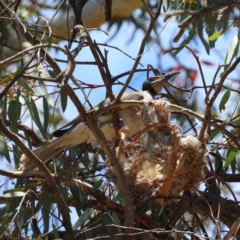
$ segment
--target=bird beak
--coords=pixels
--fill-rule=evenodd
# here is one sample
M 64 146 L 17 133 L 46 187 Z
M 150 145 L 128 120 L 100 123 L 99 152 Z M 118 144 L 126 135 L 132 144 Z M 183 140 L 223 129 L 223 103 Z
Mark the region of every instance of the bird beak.
M 172 72 L 168 73 L 164 73 L 161 75 L 153 77 L 147 80 L 151 83 L 151 84 L 157 94 L 162 88 L 163 88 L 166 83 L 176 75 L 180 73 L 181 72 Z

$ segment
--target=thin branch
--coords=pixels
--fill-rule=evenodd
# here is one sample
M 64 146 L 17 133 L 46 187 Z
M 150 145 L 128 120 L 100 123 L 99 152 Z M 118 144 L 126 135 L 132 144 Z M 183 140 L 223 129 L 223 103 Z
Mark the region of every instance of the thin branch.
M 184 46 L 193 54 L 193 55 L 197 62 L 200 72 L 204 88 L 206 95 L 207 93 L 206 83 L 202 68 L 201 64 L 199 60 L 199 58 L 193 50 L 187 45 Z
M 234 223 L 228 232 L 223 239 L 224 240 L 229 240 L 235 233 L 239 228 L 240 224 L 240 218 L 238 218 Z
M 177 42 L 183 34 L 187 27 L 191 24 L 195 27 L 200 20 L 201 22 L 205 15 L 210 14 L 219 10 L 226 7 L 230 8 L 234 8 L 235 6 L 239 6 L 240 2 L 239 0 L 223 0 L 223 1 L 213 4 L 208 7 L 201 8 L 200 10 L 193 12 L 194 11 L 188 12 L 191 16 L 190 16 L 185 19 L 178 25 L 180 29 L 179 31 L 173 40 L 175 42 Z M 173 11 L 172 14 L 174 14 L 175 15 Z
M 170 107 L 171 111 L 177 111 L 182 114 L 193 117 L 213 127 L 221 132 L 227 136 L 240 148 L 240 144 L 238 138 L 228 131 L 222 126 L 215 123 L 214 120 L 209 120 L 195 112 L 177 105 L 171 104 L 170 103 Z M 96 110 L 95 115 L 97 116 L 105 112 L 117 107 L 124 106 L 124 107 L 131 106 L 142 106 L 146 103 L 139 101 L 135 101 L 127 100 L 129 101 L 124 101 L 117 103 L 112 102 L 112 103 L 107 106 L 100 109 Z M 153 105 L 153 101 L 149 102 L 148 101 L 149 106 Z
M 45 165 L 32 151 L 30 151 L 16 135 L 8 130 L 3 123 L 1 119 L 0 122 L 0 130 L 3 134 L 17 145 L 26 155 L 29 159 L 34 162 L 39 169 L 43 172 L 44 176 L 52 191 L 53 196 L 62 215 L 63 220 L 63 224 L 66 230 L 67 234 L 67 239 L 72 240 L 74 237 L 71 221 L 69 213 L 68 207 L 65 202 L 61 195 L 54 179 Z
M 6 95 L 9 89 L 13 86 L 15 82 L 19 80 L 19 79 L 23 74 L 31 63 L 35 58 L 35 54 L 36 53 L 32 54 L 31 58 L 28 60 L 17 74 L 11 81 L 4 89 L 0 94 L 0 100 Z
M 116 157 L 109 145 L 106 138 L 102 132 L 97 126 L 95 121 L 95 117 L 93 113 L 89 113 L 87 114 L 82 114 L 84 121 L 93 133 L 97 140 L 101 145 L 105 153 L 108 157 L 111 163 L 115 169 L 117 179 L 119 187 L 122 191 L 125 205 L 125 226 L 134 226 L 134 216 L 133 201 L 131 197 L 131 193 L 124 175 L 122 170 Z M 104 70 L 104 65 L 101 61 L 98 53 L 97 52 L 96 47 L 88 33 L 86 31 L 86 38 L 90 49 L 96 61 L 99 71 L 101 75 L 107 91 L 107 94 L 112 102 L 115 98 L 112 91 L 111 84 L 109 80 L 108 76 Z M 87 0 L 82 0 L 78 7 L 79 11 L 76 15 L 75 21 L 75 27 L 80 22 L 76 22 L 76 19 L 81 18 L 82 9 Z
M 143 53 L 145 45 L 156 22 L 159 15 L 160 15 L 160 11 L 162 4 L 162 0 L 159 0 L 155 15 L 154 16 L 151 20 L 150 24 L 144 37 L 141 43 L 139 50 L 138 55 L 130 73 L 123 87 L 119 93 L 115 100 L 116 103 L 120 101 L 121 97 L 126 90 L 134 74 L 138 64 L 139 63 Z M 141 0 L 146 8 L 149 8 L 144 0 Z M 150 16 L 151 18 L 151 15 Z
M 234 63 L 225 71 L 221 78 L 213 95 L 210 100 L 208 100 L 210 92 L 211 92 L 213 88 L 210 88 L 209 91 L 209 95 L 207 92 L 206 100 L 205 100 L 207 105 L 206 108 L 205 115 L 205 119 L 210 119 L 211 117 L 211 110 L 213 105 L 221 90 L 224 82 L 229 74 L 235 69 L 240 62 L 240 57 L 238 57 Z M 203 125 L 199 134 L 199 139 L 203 138 L 205 134 L 205 132 L 208 126 L 206 122 Z M 237 146 L 239 146 L 240 142 L 236 137 L 236 141 L 238 142 Z M 215 75 L 216 77 L 217 72 L 220 70 L 220 66 L 219 66 Z M 215 79 L 215 77 L 213 78 Z

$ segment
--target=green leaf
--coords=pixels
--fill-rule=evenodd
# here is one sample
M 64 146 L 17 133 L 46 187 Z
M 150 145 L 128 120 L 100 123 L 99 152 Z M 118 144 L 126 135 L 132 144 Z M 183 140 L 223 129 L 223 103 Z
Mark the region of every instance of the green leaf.
M 59 188 L 59 192 L 60 192 L 65 202 L 66 201 L 68 200 L 68 192 L 66 187 L 62 185 L 61 185 L 57 188 Z
M 62 111 L 65 112 L 67 105 L 68 96 L 67 95 L 64 89 L 62 88 L 61 87 L 60 93 L 61 103 Z
M 229 99 L 231 91 L 229 88 L 224 94 L 221 100 L 219 106 L 219 108 L 220 114 L 222 110 L 225 110 L 225 106 Z
M 55 225 L 52 223 L 52 227 L 54 230 L 53 231 L 54 239 L 60 239 L 60 237 Z
M 33 99 L 31 97 L 31 104 L 32 112 L 33 116 L 32 116 L 35 123 L 38 127 L 43 137 L 45 137 L 45 131 L 44 131 L 42 123 L 41 123 L 39 115 L 38 110 L 35 103 Z
M 223 159 L 221 155 L 217 149 L 216 153 L 215 162 L 214 160 L 215 165 L 214 163 L 215 171 L 217 171 L 219 173 L 224 173 L 223 168 Z
M 18 80 L 18 84 L 23 87 L 23 88 L 27 90 L 28 94 L 29 92 L 34 93 L 34 90 L 27 84 L 23 78 L 21 78 Z
M 119 225 L 120 223 L 120 221 L 117 214 L 113 211 L 112 214 L 113 222 L 114 224 Z
M 24 211 L 20 211 L 18 215 L 18 219 L 17 224 L 18 224 L 19 232 L 23 231 L 22 230 L 22 227 L 25 219 L 26 213 Z
M 50 76 L 50 77 L 54 78 L 58 75 L 54 72 L 56 71 L 50 70 L 48 70 L 48 72 Z
M 81 87 L 75 78 L 73 76 L 69 79 L 71 79 L 73 83 L 74 84 L 78 87 L 81 88 Z
M 50 209 L 53 202 L 53 199 L 51 194 L 47 192 L 45 192 L 45 193 L 41 195 L 41 200 L 43 200 L 42 208 L 41 209 L 42 215 L 44 226 L 44 228 L 43 233 L 47 233 L 49 230 L 49 219 L 50 221 L 49 217 Z M 47 191 L 47 189 L 44 190 Z
M 163 7 L 165 13 L 169 7 L 169 1 L 167 0 L 163 0 Z
M 222 35 L 222 31 L 217 31 L 219 32 L 216 32 L 208 38 L 209 41 L 213 41 L 217 39 L 218 37 Z
M 23 189 L 16 188 L 14 189 L 9 190 L 5 191 L 4 190 L 4 194 L 3 196 L 7 198 L 16 197 L 22 197 L 26 195 L 25 191 Z
M 93 209 L 91 208 L 90 208 L 86 210 L 79 218 L 76 222 L 73 227 L 73 230 L 77 230 L 77 229 L 85 224 L 90 218 L 93 213 Z
M 8 148 L 5 137 L 4 136 L 0 134 L 0 155 L 6 156 L 5 157 L 10 164 L 11 162 L 11 161 Z
M 96 191 L 101 185 L 103 181 L 104 180 L 100 180 L 94 184 L 91 190 L 92 193 L 96 192 Z
M 229 166 L 230 163 L 231 165 L 231 163 L 235 158 L 237 154 L 238 150 L 239 149 L 235 149 L 231 150 L 227 157 L 226 161 L 224 165 L 225 168 Z
M 197 25 L 197 29 L 199 37 L 203 45 L 204 46 L 207 53 L 209 56 L 210 50 L 210 48 L 208 43 L 205 39 L 203 35 L 203 29 L 202 22 L 201 22 Z
M 196 28 L 194 27 L 192 27 L 189 32 L 189 36 L 183 41 L 182 42 L 180 45 L 181 46 L 182 45 L 186 45 L 192 40 L 195 35 L 196 31 Z M 180 48 L 174 52 L 175 57 L 182 49 L 183 48 Z
M 235 50 L 238 44 L 238 38 L 236 34 L 233 38 L 231 44 L 230 42 L 230 46 L 225 60 L 225 64 L 229 64 L 232 60 L 234 57 Z
M 231 163 L 230 166 L 233 174 L 235 174 L 237 169 L 238 169 L 237 166 L 237 159 L 236 161 L 237 155 Z
M 44 94 L 44 95 L 46 98 L 48 103 L 53 107 L 54 107 L 54 103 L 52 99 L 49 95 L 47 89 L 45 85 L 42 81 L 38 81 L 41 89 Z
M 22 153 L 21 152 L 17 146 L 15 145 L 13 145 L 13 149 L 14 157 L 15 167 L 16 169 L 19 168 L 19 161 Z
M 44 132 L 47 132 L 48 125 L 49 119 L 49 110 L 48 103 L 45 97 L 43 97 L 43 104 L 44 118 L 44 122 L 43 129 L 44 127 Z
M 13 221 L 16 217 L 16 215 L 17 211 L 15 210 L 11 211 L 7 216 L 8 217 L 4 217 L 1 221 L 0 230 L 1 236 L 8 228 L 9 230 L 9 227 Z
M 1 105 L 0 106 L 1 106 L 3 113 L 7 113 L 7 110 L 8 100 L 6 96 L 0 101 Z M 3 114 L 3 120 L 5 124 L 6 122 L 6 120 L 7 114 Z
M 210 140 L 212 140 L 221 132 L 218 130 L 214 130 L 210 137 Z
M 0 218 L 2 218 L 7 215 L 8 215 L 16 210 L 19 206 L 22 200 L 22 198 L 17 198 L 15 199 L 13 200 L 15 201 L 11 201 L 6 205 L 4 207 L 0 209 Z
M 9 102 L 8 113 L 9 118 L 12 124 L 12 129 L 14 133 L 17 133 L 18 129 L 18 121 L 21 115 L 21 108 L 22 106 L 18 99 L 14 99 L 16 100 L 12 100 Z

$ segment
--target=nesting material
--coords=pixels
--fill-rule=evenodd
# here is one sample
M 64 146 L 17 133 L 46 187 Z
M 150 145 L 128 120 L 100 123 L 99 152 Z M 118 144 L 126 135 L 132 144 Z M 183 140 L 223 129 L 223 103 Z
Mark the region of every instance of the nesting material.
M 181 127 L 176 124 L 170 124 L 170 107 L 168 101 L 158 100 L 154 100 L 154 105 L 150 107 L 146 104 L 141 110 L 143 123 L 142 130 L 138 135 L 127 141 L 127 129 L 120 129 L 119 134 L 120 144 L 116 151 L 117 156 L 133 194 L 137 197 L 142 198 L 154 196 L 167 196 L 167 198 L 155 198 L 160 204 L 167 203 L 176 200 L 170 196 L 180 196 L 183 190 L 189 190 L 204 179 L 204 167 L 207 162 L 207 153 L 206 145 L 193 136 L 186 137 L 182 135 Z M 115 178 L 113 169 L 109 166 L 110 177 Z

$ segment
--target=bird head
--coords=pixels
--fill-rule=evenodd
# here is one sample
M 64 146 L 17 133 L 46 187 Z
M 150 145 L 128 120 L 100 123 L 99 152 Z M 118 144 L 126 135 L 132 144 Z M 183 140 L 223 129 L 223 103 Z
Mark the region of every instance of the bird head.
M 146 80 L 143 84 L 142 89 L 143 91 L 147 91 L 153 96 L 154 96 L 163 88 L 166 83 L 167 82 L 171 79 L 176 75 L 180 73 L 181 72 L 172 72 L 168 73 L 162 73 L 161 75 L 152 77 Z

